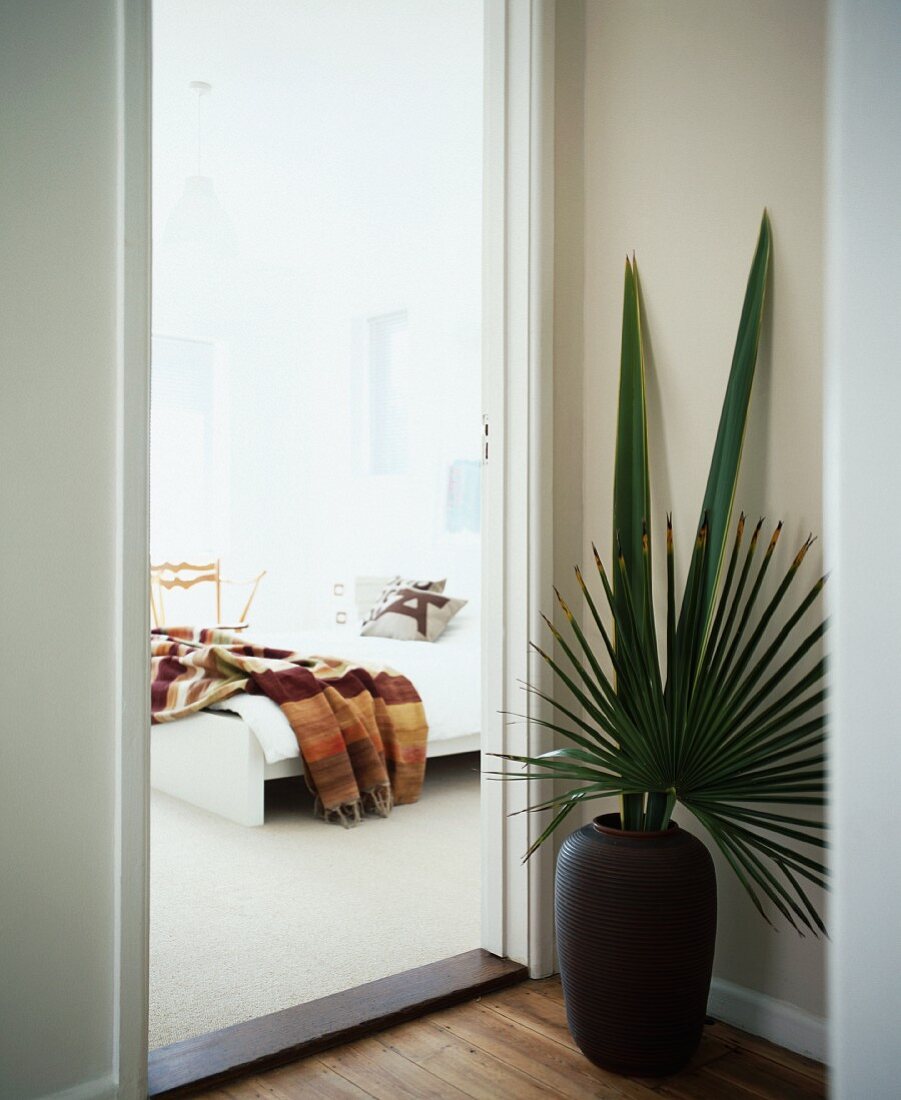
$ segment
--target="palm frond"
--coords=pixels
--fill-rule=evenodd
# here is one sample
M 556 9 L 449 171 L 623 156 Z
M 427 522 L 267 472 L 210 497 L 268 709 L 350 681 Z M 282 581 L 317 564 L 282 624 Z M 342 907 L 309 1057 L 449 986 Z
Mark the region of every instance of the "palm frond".
M 706 516 L 710 527 L 710 553 L 704 562 L 701 583 L 701 607 L 705 634 L 719 579 L 736 488 L 762 324 L 771 252 L 771 228 L 768 213 L 764 209 L 757 244 L 749 275 L 730 373 L 701 510 L 702 517 Z M 683 609 L 678 629 L 683 636 L 688 630 Z
M 632 815 L 622 825 L 648 830 L 666 827 L 676 803 L 683 805 L 707 830 L 758 906 L 767 901 L 799 931 L 820 933 L 822 923 L 798 879 L 808 877 L 819 886 L 826 878 L 825 865 L 788 848 L 782 841 L 823 848 L 823 824 L 778 811 L 776 804 L 822 805 L 826 781 L 824 693 L 825 659 L 815 659 L 807 672 L 801 667 L 822 637 L 826 622 L 819 623 L 797 643 L 792 639 L 824 588 L 823 577 L 807 592 L 754 664 L 752 658 L 788 597 L 811 542 L 805 541 L 770 598 L 763 600 L 764 582 L 777 546 L 778 535 L 771 539 L 765 556 L 755 572 L 751 547 L 740 572 L 741 518 L 727 575 L 712 615 L 718 638 L 705 654 L 695 641 L 704 628 L 700 614 L 694 611 L 695 634 L 684 649 L 674 630 L 668 630 L 669 665 L 665 684 L 661 678 L 656 634 L 648 630 L 639 646 L 636 611 L 622 555 L 618 563 L 623 593 L 621 614 L 609 585 L 602 585 L 610 619 L 622 618 L 624 646 L 598 655 L 562 594 L 557 596 L 573 641 L 548 619 L 547 623 L 573 672 L 539 649 L 574 702 L 571 706 L 532 687 L 572 724 L 535 719 L 571 745 L 536 757 L 507 757 L 529 769 L 518 778 L 553 778 L 582 784 L 542 805 L 562 821 L 576 804 L 591 798 L 619 795 Z M 608 663 L 616 659 L 628 670 L 629 696 L 613 685 Z M 593 598 L 590 613 L 609 638 L 609 630 Z M 696 539 L 695 554 L 704 554 L 704 527 Z M 683 600 L 697 599 L 698 583 L 685 592 Z M 580 572 L 580 589 L 589 594 Z

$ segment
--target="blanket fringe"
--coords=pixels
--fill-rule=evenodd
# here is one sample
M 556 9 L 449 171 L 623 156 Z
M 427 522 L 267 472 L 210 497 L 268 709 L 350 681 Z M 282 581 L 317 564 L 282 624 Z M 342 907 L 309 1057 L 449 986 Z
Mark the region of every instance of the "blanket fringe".
M 316 795 L 314 805 L 314 815 L 329 823 L 339 824 L 345 828 L 353 828 L 361 823 L 364 813 L 374 814 L 384 818 L 389 816 L 394 804 L 393 794 L 390 785 L 383 785 L 362 792 L 361 799 L 329 809 L 325 808 L 320 797 Z
M 323 805 L 320 799 L 317 795 L 314 806 L 314 814 L 328 823 L 340 824 L 343 828 L 347 829 L 355 827 L 361 823 L 363 814 L 363 804 L 360 799 L 328 810 Z
M 393 795 L 390 785 L 383 785 L 363 792 L 362 797 L 364 811 L 375 814 L 383 818 L 389 815 L 393 807 Z

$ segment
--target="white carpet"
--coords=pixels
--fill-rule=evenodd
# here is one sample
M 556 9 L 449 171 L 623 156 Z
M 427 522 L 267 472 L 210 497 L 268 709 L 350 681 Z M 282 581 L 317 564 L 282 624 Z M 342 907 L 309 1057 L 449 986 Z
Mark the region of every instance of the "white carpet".
M 478 756 L 472 754 L 431 760 L 420 802 L 396 808 L 387 820 L 367 817 L 357 829 L 345 830 L 312 818 L 312 802 L 300 778 L 267 783 L 265 826 L 244 828 L 155 791 L 152 796 L 151 838 L 150 1045 L 152 1049 L 478 947 L 480 942 L 480 853 Z

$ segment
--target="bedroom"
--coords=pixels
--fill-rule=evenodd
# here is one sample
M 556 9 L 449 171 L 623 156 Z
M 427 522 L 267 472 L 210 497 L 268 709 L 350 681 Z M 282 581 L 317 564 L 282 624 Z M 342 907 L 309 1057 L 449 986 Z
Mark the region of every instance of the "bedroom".
M 481 323 L 482 11 L 478 2 L 343 4 L 310 0 L 270 5 L 263 25 L 245 0 L 222 2 L 159 0 L 154 6 L 154 251 L 151 410 L 151 588 L 154 624 L 162 636 L 178 627 L 233 627 L 239 642 L 399 672 L 421 697 L 428 727 L 425 776 L 416 804 L 398 805 L 385 820 L 367 812 L 352 831 L 321 821 L 303 775 L 301 737 L 269 697 L 243 692 L 189 716 L 164 688 L 151 741 L 151 1049 L 479 946 L 479 867 Z M 317 950 L 326 920 L 334 951 Z

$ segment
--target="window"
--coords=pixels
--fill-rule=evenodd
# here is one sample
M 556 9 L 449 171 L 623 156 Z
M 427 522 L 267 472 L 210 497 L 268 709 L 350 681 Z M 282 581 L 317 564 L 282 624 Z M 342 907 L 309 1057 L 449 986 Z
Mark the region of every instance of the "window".
M 409 454 L 408 396 L 411 383 L 409 375 L 409 343 L 408 316 L 405 310 L 370 318 L 368 322 L 368 404 L 369 448 L 368 463 L 369 473 L 377 475 L 400 475 L 408 472 Z
M 154 560 L 221 554 L 227 525 L 228 482 L 225 432 L 226 428 L 224 396 L 216 346 L 208 342 L 154 335 L 151 347 L 151 419 L 150 448 L 151 520 L 151 555 Z

